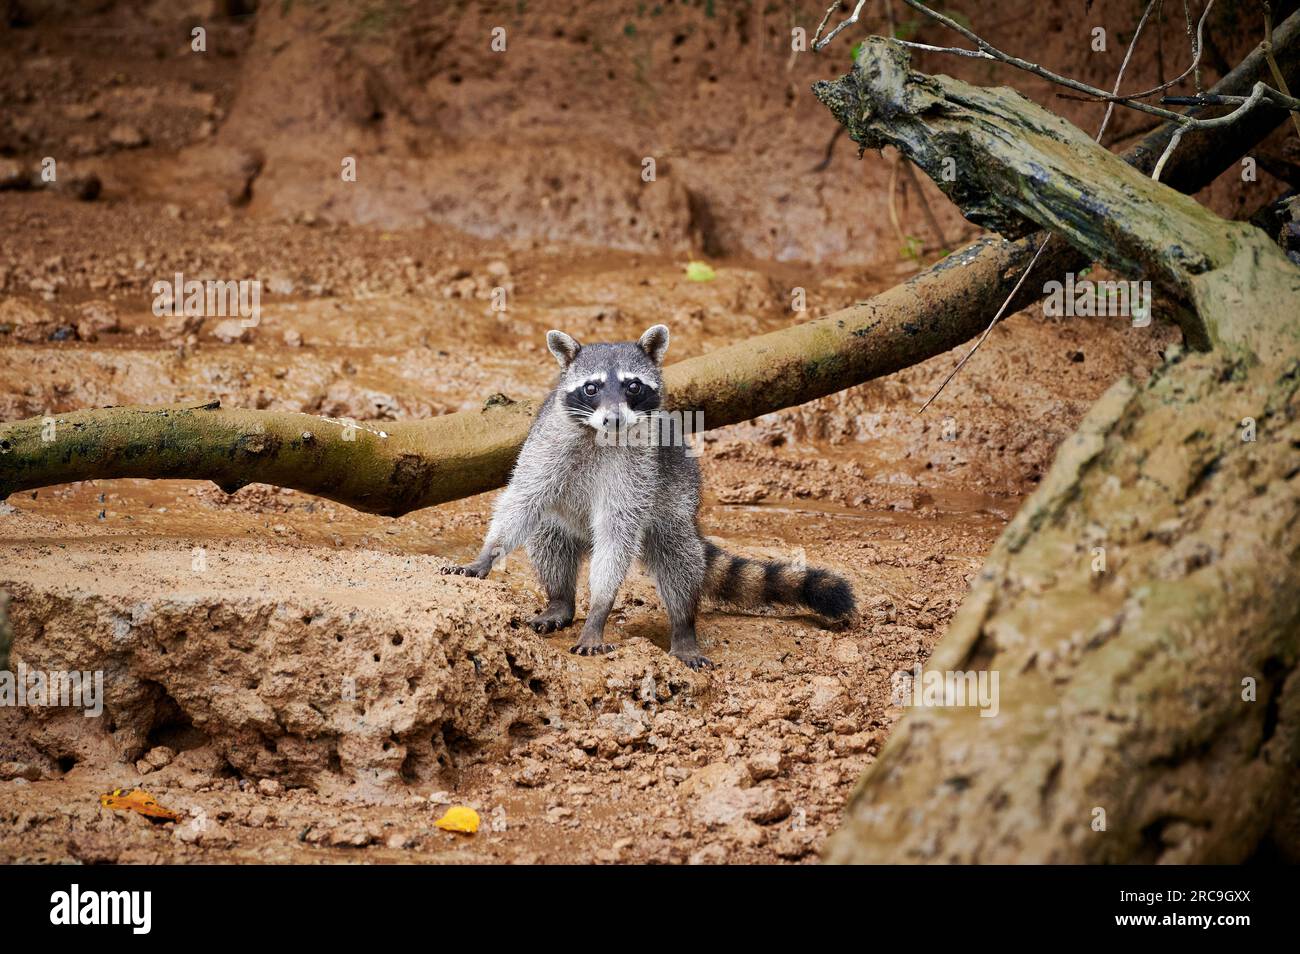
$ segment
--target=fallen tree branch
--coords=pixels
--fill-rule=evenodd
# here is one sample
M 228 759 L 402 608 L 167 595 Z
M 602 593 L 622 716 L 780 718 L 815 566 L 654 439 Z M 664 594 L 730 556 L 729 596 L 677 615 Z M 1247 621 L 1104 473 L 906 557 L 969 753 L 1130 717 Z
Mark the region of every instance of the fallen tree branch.
M 1251 95 L 1243 99 L 1230 114 L 1209 119 L 1172 111 L 1143 102 L 1140 97 L 1151 94 L 1148 90 L 1138 96 L 1119 97 L 999 49 L 973 31 L 917 0 L 902 0 L 909 6 L 974 43 L 978 49 L 970 50 L 899 41 L 899 45 L 909 48 L 989 60 L 1006 64 L 1083 95 L 1084 99 L 1107 102 L 1109 107 L 1117 104 L 1166 119 L 1179 127 L 1167 145 L 1164 155 L 1152 175 L 1158 180 L 1168 158 L 1178 146 L 1184 134 L 1190 130 L 1214 128 L 1241 120 L 1258 106 L 1265 103 L 1283 109 L 1293 109 L 1291 96 L 1270 87 L 1261 80 L 1256 83 Z M 1197 76 L 1196 88 L 1200 92 L 1199 50 L 1202 46 L 1199 28 L 1193 40 L 1193 63 L 1191 69 Z M 860 5 L 852 17 L 838 25 L 815 49 L 820 49 L 845 27 L 856 21 Z M 1259 48 L 1267 59 L 1270 55 L 1271 40 L 1267 38 L 1269 22 L 1266 18 L 1266 40 Z M 1285 89 L 1286 84 L 1280 70 L 1273 69 L 1274 78 Z M 1143 23 L 1150 11 L 1149 5 L 1142 19 Z M 1190 11 L 1187 30 L 1191 36 Z M 1299 131 L 1300 119 L 1295 119 Z M 1208 5 L 1202 19 L 1209 11 Z
M 1128 275 L 1148 277 L 1188 305 L 1177 312 L 1188 344 L 1201 350 L 1232 343 L 1257 352 L 1278 335 L 1271 316 L 1282 306 L 1293 315 L 1300 276 L 1276 247 L 1247 223 L 1225 223 L 1194 200 L 1145 177 L 1074 126 L 1007 88 L 981 88 L 944 76 L 929 76 L 911 71 L 908 49 L 892 40 L 872 36 L 863 43 L 853 70 L 837 81 L 817 83 L 813 91 L 848 129 L 851 138 L 867 149 L 894 146 L 927 172 L 970 220 L 1014 237 L 1041 226 L 1060 234 L 1074 246 Z M 1244 315 L 1211 305 L 1213 298 L 1250 294 L 1255 313 Z M 1229 123 L 1230 116 L 1204 121 L 1211 129 Z M 1168 147 L 1157 165 L 1157 172 L 1170 157 Z M 1176 242 L 1166 240 L 1173 222 Z M 1258 100 L 1261 87 L 1256 84 L 1252 100 Z
M 967 598 L 929 660 L 920 682 L 997 674 L 997 716 L 984 719 L 975 705 L 909 708 L 850 799 L 842 828 L 827 842 L 827 861 L 859 863 L 1234 863 L 1274 851 L 1300 861 L 1300 843 L 1281 839 L 1300 746 L 1300 532 L 1295 448 L 1300 445 L 1300 372 L 1294 362 L 1256 366 L 1215 353 L 1187 355 L 1141 387 L 1122 381 L 1098 402 L 990 554 Z M 1259 422 L 1253 441 L 1242 440 L 1243 419 Z

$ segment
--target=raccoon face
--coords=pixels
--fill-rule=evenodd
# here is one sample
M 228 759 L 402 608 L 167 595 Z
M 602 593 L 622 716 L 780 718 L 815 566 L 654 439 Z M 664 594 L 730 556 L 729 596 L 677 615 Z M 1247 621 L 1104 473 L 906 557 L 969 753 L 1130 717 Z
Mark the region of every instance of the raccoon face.
M 562 408 L 570 420 L 608 436 L 635 426 L 659 408 L 663 397 L 662 362 L 669 340 L 667 326 L 657 325 L 647 330 L 637 342 L 582 345 L 570 336 L 560 331 L 549 331 L 547 337 L 548 346 L 562 368 L 559 390 Z

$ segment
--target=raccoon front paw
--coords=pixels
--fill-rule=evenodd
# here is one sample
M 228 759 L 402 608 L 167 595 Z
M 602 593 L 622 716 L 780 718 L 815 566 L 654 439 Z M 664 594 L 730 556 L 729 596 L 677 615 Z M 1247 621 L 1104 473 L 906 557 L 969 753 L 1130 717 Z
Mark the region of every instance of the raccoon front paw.
M 679 652 L 674 652 L 670 654 L 678 659 L 692 670 L 712 669 L 716 665 L 709 659 L 700 653 L 696 652 L 691 653 Z
M 567 611 L 560 609 L 553 610 L 548 608 L 530 620 L 529 624 L 536 633 L 546 634 L 566 628 L 572 624 L 574 618 L 571 610 Z
M 608 653 L 616 649 L 614 645 L 606 643 L 600 641 L 600 636 L 589 638 L 584 634 L 575 645 L 571 648 L 569 652 L 584 656 L 593 656 Z
M 475 563 L 463 565 L 455 565 L 442 568 L 441 572 L 445 575 L 461 575 L 479 579 L 486 578 L 491 569 L 490 565 L 486 566 Z

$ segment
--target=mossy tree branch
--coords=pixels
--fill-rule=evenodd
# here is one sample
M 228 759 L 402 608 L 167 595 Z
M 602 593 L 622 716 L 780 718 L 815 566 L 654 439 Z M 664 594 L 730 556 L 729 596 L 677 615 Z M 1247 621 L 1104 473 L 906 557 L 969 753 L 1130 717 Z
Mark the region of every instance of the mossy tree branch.
M 910 708 L 851 798 L 842 827 L 827 845 L 827 859 L 839 862 L 1238 862 L 1261 852 L 1300 857 L 1300 846 L 1275 816 L 1294 809 L 1295 766 L 1300 755 L 1300 318 L 1300 273 L 1261 232 L 1219 218 L 1113 158 L 1089 139 L 1008 90 L 980 90 L 947 78 L 914 74 L 896 44 L 867 43 L 851 75 L 818 91 L 863 145 L 894 144 L 937 177 L 945 155 L 959 156 L 968 173 L 948 191 L 973 217 L 1016 233 L 1034 221 L 1120 268 L 1144 274 L 1184 300 L 1188 342 L 1211 351 L 1173 355 L 1148 384 L 1116 383 L 1062 447 L 1044 483 L 1008 526 L 922 676 L 922 686 L 982 673 L 987 687 L 997 677 L 996 715 L 971 704 Z

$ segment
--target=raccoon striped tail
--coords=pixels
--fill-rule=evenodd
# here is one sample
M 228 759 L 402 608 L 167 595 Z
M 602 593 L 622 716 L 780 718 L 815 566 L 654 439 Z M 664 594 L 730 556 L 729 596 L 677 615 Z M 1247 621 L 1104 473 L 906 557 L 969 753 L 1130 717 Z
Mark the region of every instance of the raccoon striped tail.
M 842 620 L 855 611 L 855 600 L 849 584 L 844 578 L 828 570 L 816 568 L 800 569 L 788 563 L 772 560 L 754 560 L 729 553 L 705 540 L 706 568 L 704 594 L 720 603 L 746 608 L 774 605 L 806 607 L 829 620 Z

